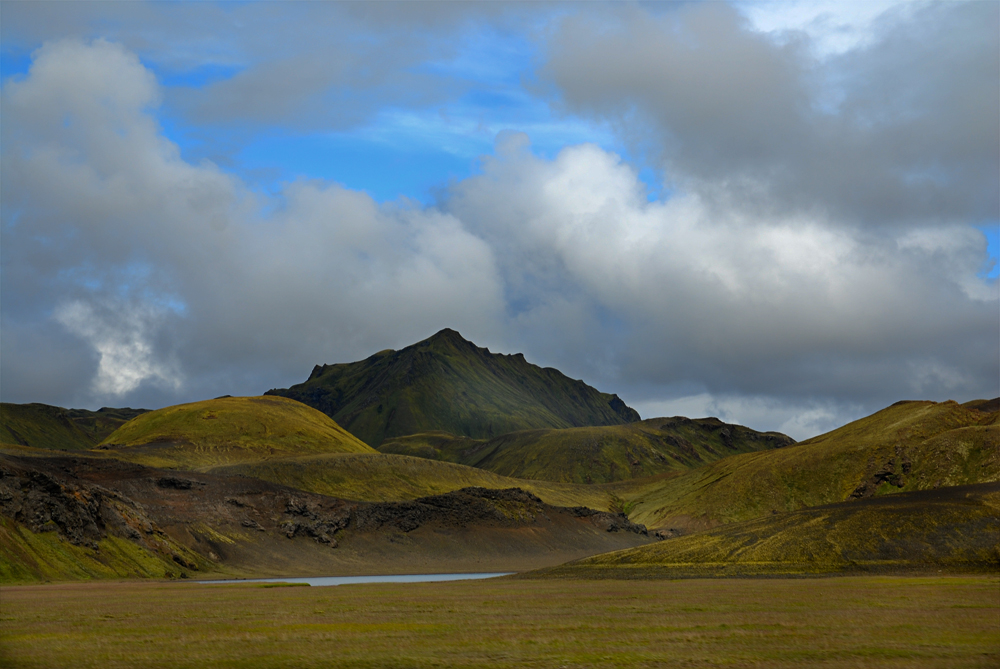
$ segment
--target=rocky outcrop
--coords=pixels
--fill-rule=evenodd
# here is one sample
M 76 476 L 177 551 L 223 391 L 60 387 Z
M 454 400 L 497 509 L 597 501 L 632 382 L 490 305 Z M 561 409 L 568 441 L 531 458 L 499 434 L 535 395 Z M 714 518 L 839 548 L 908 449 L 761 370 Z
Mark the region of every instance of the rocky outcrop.
M 600 546 L 605 550 L 648 542 L 646 527 L 629 522 L 626 516 L 582 508 L 551 507 L 529 492 L 516 488 L 499 490 L 473 487 L 405 502 L 366 503 L 332 498 L 242 476 L 223 476 L 193 472 L 168 472 L 114 460 L 95 458 L 33 458 L 0 455 L 0 514 L 33 532 L 56 532 L 61 539 L 100 553 L 100 542 L 110 535 L 128 540 L 172 563 L 192 570 L 227 564 L 232 559 L 246 561 L 247 551 L 262 556 L 293 556 L 303 550 L 334 556 L 341 545 L 372 546 L 381 541 L 405 541 L 426 553 L 435 551 L 436 536 L 461 543 L 468 536 L 478 550 L 530 527 L 526 536 L 547 537 L 533 551 L 547 545 Z M 625 534 L 614 539 L 596 540 L 607 532 Z M 297 542 L 308 541 L 313 548 Z
M 123 494 L 99 485 L 72 478 L 71 469 L 64 467 L 67 478 L 9 461 L 0 463 L 0 514 L 21 524 L 36 533 L 52 532 L 72 544 L 100 551 L 99 541 L 110 535 L 129 540 L 188 569 L 197 570 L 198 564 L 188 552 L 175 545 L 149 516 L 143 506 Z
M 533 524 L 538 518 L 557 513 L 567 513 L 576 518 L 584 518 L 596 527 L 609 532 L 625 531 L 644 535 L 648 532 L 644 526 L 632 523 L 622 514 L 613 514 L 584 507 L 566 508 L 549 506 L 536 496 L 519 488 L 497 490 L 478 487 L 470 487 L 440 495 L 421 498 L 411 502 L 358 505 L 352 519 L 358 530 L 374 530 L 387 525 L 408 533 L 429 522 L 459 528 L 471 526 L 515 527 Z
M 884 482 L 901 489 L 905 486 L 912 467 L 911 459 L 901 446 L 897 445 L 894 450 L 894 455 L 879 466 L 874 458 L 869 459 L 867 468 L 869 475 L 852 492 L 848 499 L 863 499 L 875 495 L 878 489 Z
M 630 532 L 643 535 L 647 535 L 647 528 L 643 525 L 632 523 L 624 513 L 614 513 L 599 511 L 585 507 L 572 507 L 567 510 L 577 517 L 586 518 L 596 526 L 608 532 Z

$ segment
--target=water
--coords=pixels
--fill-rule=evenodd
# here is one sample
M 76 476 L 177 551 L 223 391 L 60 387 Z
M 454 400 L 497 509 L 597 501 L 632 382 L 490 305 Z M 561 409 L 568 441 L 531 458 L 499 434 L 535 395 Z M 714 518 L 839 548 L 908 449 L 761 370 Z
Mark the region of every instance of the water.
M 197 581 L 202 584 L 273 583 L 305 583 L 311 586 L 330 586 L 369 583 L 399 583 L 432 582 L 484 579 L 508 575 L 515 572 L 490 572 L 485 573 L 420 574 L 328 577 L 305 577 L 283 578 L 252 579 L 218 580 Z

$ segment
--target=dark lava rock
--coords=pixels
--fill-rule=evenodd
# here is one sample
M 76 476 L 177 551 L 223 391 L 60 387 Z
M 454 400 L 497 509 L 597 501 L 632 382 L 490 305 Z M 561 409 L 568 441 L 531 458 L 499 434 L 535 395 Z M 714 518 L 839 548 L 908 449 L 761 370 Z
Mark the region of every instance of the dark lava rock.
M 203 483 L 176 477 L 162 477 L 157 480 L 157 485 L 162 488 L 181 490 L 190 490 L 195 485 L 203 486 Z
M 97 548 L 97 542 L 109 533 L 133 540 L 143 540 L 143 533 L 150 534 L 158 531 L 147 517 L 143 508 L 127 497 L 102 486 L 62 480 L 49 473 L 5 465 L 0 470 L 0 514 L 19 522 L 35 532 L 55 531 L 72 544 Z

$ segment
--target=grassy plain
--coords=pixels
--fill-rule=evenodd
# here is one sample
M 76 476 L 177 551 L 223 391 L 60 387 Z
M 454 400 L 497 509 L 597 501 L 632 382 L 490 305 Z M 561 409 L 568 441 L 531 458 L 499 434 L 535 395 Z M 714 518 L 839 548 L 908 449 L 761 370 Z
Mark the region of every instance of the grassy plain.
M 521 581 L 514 579 L 424 584 L 375 584 L 329 587 L 264 587 L 254 584 L 216 586 L 171 582 L 72 584 L 0 588 L 0 656 L 7 667 L 414 667 L 825 667 L 927 668 L 992 667 L 1000 663 L 1000 581 L 997 577 L 940 576 L 652 581 Z

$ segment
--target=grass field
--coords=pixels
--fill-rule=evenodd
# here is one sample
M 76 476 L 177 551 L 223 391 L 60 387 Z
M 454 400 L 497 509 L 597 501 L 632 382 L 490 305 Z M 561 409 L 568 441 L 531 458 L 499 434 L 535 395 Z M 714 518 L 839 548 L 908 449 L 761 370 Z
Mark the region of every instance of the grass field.
M 993 667 L 1000 661 L 1000 579 L 956 576 L 654 581 L 538 581 L 500 580 L 397 585 L 379 584 L 326 587 L 211 586 L 179 582 L 46 585 L 0 588 L 0 659 L 9 667 L 661 667 Z

